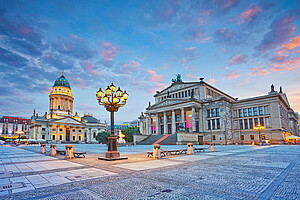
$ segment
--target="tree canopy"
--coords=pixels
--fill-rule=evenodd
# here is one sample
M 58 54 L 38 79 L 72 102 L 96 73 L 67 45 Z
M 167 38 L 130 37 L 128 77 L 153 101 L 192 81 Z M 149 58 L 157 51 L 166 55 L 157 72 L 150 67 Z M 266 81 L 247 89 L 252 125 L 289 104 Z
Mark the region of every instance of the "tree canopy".
M 100 132 L 96 135 L 96 139 L 99 143 L 103 143 L 107 144 L 108 138 L 110 135 L 110 133 L 105 131 L 101 132 Z

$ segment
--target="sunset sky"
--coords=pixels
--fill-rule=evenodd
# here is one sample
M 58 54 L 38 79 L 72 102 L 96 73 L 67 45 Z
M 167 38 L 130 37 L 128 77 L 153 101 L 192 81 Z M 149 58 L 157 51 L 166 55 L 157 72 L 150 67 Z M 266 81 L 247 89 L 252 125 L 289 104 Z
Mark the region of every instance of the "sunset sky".
M 289 99 L 291 107 L 296 111 L 300 111 L 300 1 L 295 0 L 279 1 L 271 0 L 257 1 L 235 0 L 194 0 L 146 1 L 140 0 L 100 1 L 29 1 L 1 0 L 0 5 L 0 116 L 9 115 L 30 118 L 34 108 L 42 116 L 49 108 L 49 93 L 56 79 L 60 76 L 63 69 L 66 79 L 70 82 L 74 99 L 74 108 L 81 116 L 85 113 L 91 113 L 102 121 L 109 119 L 109 113 L 97 103 L 95 95 L 100 86 L 103 90 L 112 82 L 129 93 L 128 103 L 115 116 L 117 122 L 134 120 L 145 110 L 149 101 L 154 102 L 154 92 L 169 86 L 178 73 L 182 75 L 182 81 L 199 81 L 200 77 L 217 88 L 239 99 L 267 94 L 272 83 L 277 91 L 281 85 Z

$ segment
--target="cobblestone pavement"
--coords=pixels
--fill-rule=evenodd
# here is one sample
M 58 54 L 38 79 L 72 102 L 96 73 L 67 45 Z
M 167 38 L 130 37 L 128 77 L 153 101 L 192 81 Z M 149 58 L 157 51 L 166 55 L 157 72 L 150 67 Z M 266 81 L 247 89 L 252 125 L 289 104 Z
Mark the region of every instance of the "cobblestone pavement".
M 217 152 L 206 152 L 193 155 L 177 155 L 167 156 L 160 160 L 153 160 L 146 156 L 146 152 L 151 150 L 153 146 L 145 146 L 123 147 L 119 149 L 123 157 L 127 156 L 129 160 L 123 160 L 110 162 L 96 159 L 105 152 L 105 146 L 100 146 L 97 151 L 97 145 L 87 145 L 83 144 L 75 147 L 81 151 L 89 152 L 86 158 L 77 158 L 70 161 L 64 160 L 63 156 L 50 157 L 48 153 L 44 155 L 38 153 L 39 147 L 35 146 L 12 147 L 6 146 L 0 146 L 0 199 L 106 199 L 300 199 L 300 146 L 266 146 L 262 147 L 252 146 L 238 146 L 232 145 L 216 146 Z M 180 149 L 184 146 L 161 146 L 165 149 Z M 133 154 L 135 150 L 140 154 Z

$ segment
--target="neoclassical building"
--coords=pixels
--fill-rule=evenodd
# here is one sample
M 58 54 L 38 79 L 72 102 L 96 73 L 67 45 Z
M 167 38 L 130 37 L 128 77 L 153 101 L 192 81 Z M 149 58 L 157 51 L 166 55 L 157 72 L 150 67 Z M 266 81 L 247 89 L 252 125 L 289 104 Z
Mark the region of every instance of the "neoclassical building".
M 30 139 L 42 139 L 47 141 L 56 142 L 85 142 L 89 143 L 96 142 L 95 138 L 98 132 L 106 131 L 107 127 L 106 124 L 102 123 L 91 115 L 84 115 L 83 117 L 79 117 L 77 113 L 73 114 L 73 104 L 74 98 L 71 91 L 70 83 L 66 79 L 62 72 L 62 76 L 57 79 L 54 84 L 50 93 L 49 98 L 50 101 L 48 114 L 47 111 L 43 116 L 39 116 L 35 112 L 31 118 L 30 123 Z
M 283 138 L 285 133 L 293 133 L 295 136 L 299 134 L 293 126 L 298 119 L 290 107 L 286 94 L 282 92 L 281 86 L 279 92 L 275 91 L 272 84 L 271 91 L 264 95 L 240 100 L 231 96 L 207 83 L 201 77 L 199 82 L 184 82 L 178 77 L 170 86 L 158 92 L 154 95 L 155 101 L 154 105 L 149 105 L 145 112 L 139 117 L 140 123 L 140 131 L 142 135 L 179 134 L 177 137 L 178 143 L 193 142 L 201 144 L 206 144 L 212 142 L 217 144 L 224 143 L 242 143 L 248 144 L 253 142 L 258 143 L 259 139 L 258 132 L 253 128 L 258 124 L 262 125 L 266 128 L 261 134 L 262 140 L 269 140 L 273 143 L 283 143 Z

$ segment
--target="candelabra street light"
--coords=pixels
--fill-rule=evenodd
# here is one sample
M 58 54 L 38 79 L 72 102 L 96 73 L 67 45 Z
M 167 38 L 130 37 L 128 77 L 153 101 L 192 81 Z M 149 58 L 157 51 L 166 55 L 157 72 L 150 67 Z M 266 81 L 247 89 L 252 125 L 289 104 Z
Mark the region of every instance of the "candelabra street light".
M 259 146 L 262 146 L 261 133 L 265 128 L 265 127 L 260 125 L 259 123 L 258 125 L 253 128 L 257 131 L 258 131 L 259 135 Z
M 18 131 L 20 130 L 16 131 L 16 134 L 18 135 L 19 141 L 19 145 L 20 143 L 20 138 L 22 134 L 23 136 L 24 132 L 22 131 Z
M 106 110 L 110 112 L 111 116 L 111 133 L 109 137 L 108 138 L 108 150 L 105 155 L 105 158 L 98 158 L 101 159 L 105 160 L 109 160 L 128 159 L 126 158 L 120 158 L 120 153 L 118 152 L 117 145 L 117 135 L 115 135 L 114 130 L 114 113 L 118 111 L 119 108 L 124 106 L 126 103 L 127 98 L 128 100 L 128 95 L 125 89 L 124 93 L 120 88 L 120 87 L 115 91 L 116 87 L 112 83 L 105 91 L 105 95 L 104 93 L 101 89 L 101 88 L 97 91 L 96 95 L 99 105 L 103 105 L 106 109 Z

